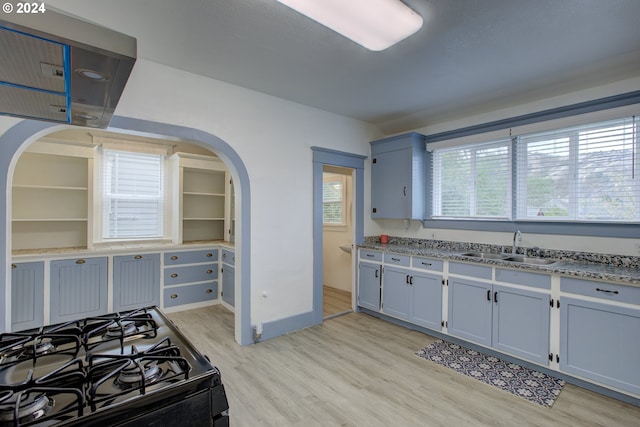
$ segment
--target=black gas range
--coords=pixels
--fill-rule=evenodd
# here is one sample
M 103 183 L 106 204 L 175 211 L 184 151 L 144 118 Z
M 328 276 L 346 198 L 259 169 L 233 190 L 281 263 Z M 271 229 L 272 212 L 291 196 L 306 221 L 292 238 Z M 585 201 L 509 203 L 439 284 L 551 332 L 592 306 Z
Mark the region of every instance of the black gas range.
M 228 405 L 219 370 L 200 354 L 169 319 L 156 307 L 117 313 L 14 333 L 0 334 L 0 427 L 19 426 L 119 426 L 123 427 L 144 426 L 228 426 Z

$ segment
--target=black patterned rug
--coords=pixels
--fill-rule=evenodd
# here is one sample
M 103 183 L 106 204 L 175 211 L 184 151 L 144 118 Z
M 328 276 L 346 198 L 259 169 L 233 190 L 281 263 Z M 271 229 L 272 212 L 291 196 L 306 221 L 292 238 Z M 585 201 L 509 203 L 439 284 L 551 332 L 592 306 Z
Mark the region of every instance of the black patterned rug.
M 543 406 L 551 407 L 560 393 L 565 381 L 551 377 L 545 374 L 512 363 L 506 362 L 496 357 L 486 355 L 467 348 L 440 340 L 436 341 L 414 354 L 418 356 L 434 362 L 481 381 Z

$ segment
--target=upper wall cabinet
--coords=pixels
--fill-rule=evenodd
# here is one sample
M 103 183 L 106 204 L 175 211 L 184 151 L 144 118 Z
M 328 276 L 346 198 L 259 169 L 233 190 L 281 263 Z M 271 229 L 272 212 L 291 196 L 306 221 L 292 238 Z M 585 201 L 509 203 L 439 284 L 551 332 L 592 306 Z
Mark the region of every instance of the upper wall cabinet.
M 371 168 L 371 183 L 372 187 L 371 200 L 371 217 L 375 219 L 424 219 L 426 159 L 425 136 L 415 133 L 411 133 L 371 142 L 372 163 Z

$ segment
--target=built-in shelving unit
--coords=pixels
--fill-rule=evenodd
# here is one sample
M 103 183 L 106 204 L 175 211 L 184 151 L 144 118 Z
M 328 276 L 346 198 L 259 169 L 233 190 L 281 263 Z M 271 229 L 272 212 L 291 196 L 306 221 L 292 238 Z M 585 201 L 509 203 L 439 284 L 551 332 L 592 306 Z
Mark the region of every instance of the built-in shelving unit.
M 91 196 L 92 171 L 93 163 L 92 148 L 80 145 L 56 144 L 55 149 L 50 143 L 36 143 L 23 153 L 16 165 L 12 183 L 12 250 L 55 248 L 87 248 L 87 231 L 90 224 L 89 203 Z
M 205 156 L 182 153 L 176 153 L 174 157 L 179 169 L 177 186 L 182 190 L 178 192 L 180 199 L 178 204 L 180 208 L 179 219 L 179 243 L 216 240 L 225 240 L 225 231 L 229 222 L 228 215 L 226 208 L 228 195 L 226 182 L 230 178 L 223 162 L 216 158 Z

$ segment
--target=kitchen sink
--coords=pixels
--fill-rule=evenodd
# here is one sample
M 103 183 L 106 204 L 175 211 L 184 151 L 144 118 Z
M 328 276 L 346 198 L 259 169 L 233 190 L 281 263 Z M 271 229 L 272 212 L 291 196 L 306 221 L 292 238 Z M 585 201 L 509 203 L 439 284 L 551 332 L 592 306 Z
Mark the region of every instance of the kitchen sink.
M 477 252 L 465 252 L 467 253 L 462 253 L 459 255 L 463 256 L 477 258 L 492 259 L 496 259 L 501 260 L 505 258 L 505 255 L 497 254 L 493 253 Z
M 533 257 L 521 256 L 510 256 L 502 259 L 505 261 L 514 262 L 518 263 L 538 265 L 550 265 L 556 263 L 557 261 L 552 259 L 544 258 Z

